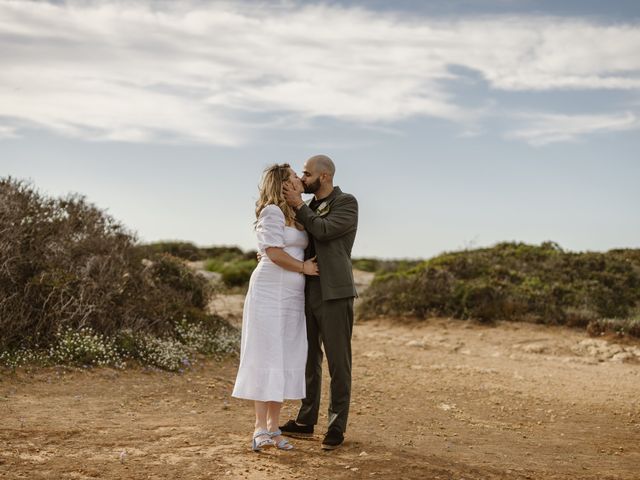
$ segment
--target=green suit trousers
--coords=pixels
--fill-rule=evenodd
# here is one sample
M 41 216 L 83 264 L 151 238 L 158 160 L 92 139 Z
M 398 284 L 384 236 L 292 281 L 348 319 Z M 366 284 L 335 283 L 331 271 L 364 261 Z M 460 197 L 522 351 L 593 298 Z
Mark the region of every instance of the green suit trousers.
M 319 278 L 308 278 L 305 290 L 305 309 L 307 330 L 308 350 L 305 375 L 306 379 L 306 396 L 303 400 L 297 419 L 298 424 L 317 425 L 321 394 L 323 348 L 326 355 L 330 377 L 330 401 L 328 411 L 328 428 L 338 428 L 342 433 L 346 432 L 351 392 L 351 372 L 352 362 L 351 339 L 353 327 L 353 297 L 328 300 L 323 301 Z

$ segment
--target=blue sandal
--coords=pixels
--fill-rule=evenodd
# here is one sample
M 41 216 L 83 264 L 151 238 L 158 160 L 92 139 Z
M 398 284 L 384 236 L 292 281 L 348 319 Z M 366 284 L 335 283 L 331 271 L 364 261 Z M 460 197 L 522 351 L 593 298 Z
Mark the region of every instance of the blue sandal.
M 274 443 L 277 448 L 283 450 L 291 450 L 295 447 L 289 442 L 289 440 L 283 438 L 283 439 L 276 443 Z M 268 432 L 269 437 L 274 437 L 281 436 L 283 432 L 279 429 L 277 430 L 272 432 Z
M 275 443 L 271 437 L 271 433 L 266 430 L 260 430 L 255 432 L 253 436 L 252 443 L 252 450 L 256 452 L 261 451 L 262 447 L 275 445 Z M 270 437 L 261 441 L 257 441 L 257 438 L 262 436 L 266 436 Z

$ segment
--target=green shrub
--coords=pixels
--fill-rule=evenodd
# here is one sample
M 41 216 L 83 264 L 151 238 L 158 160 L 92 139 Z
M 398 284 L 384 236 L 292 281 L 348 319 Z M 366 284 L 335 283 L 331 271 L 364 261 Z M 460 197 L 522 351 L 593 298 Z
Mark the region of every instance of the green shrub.
M 598 318 L 628 318 L 640 303 L 640 250 L 615 250 L 605 253 L 590 252 L 580 253 L 565 252 L 556 243 L 546 242 L 538 246 L 519 243 L 501 243 L 489 248 L 446 253 L 428 260 L 409 270 L 402 270 L 392 273 L 378 273 L 369 289 L 364 294 L 357 313 L 361 319 L 384 315 L 416 316 L 422 318 L 431 315 L 446 315 L 464 319 L 471 318 L 486 321 L 502 319 L 571 325 L 585 327 Z M 632 326 L 627 332 L 636 331 Z
M 207 270 L 213 272 L 222 273 L 222 271 L 224 267 L 226 262 L 223 261 L 217 258 L 209 258 L 211 259 L 207 259 L 204 265 L 205 270 Z
M 243 287 L 247 285 L 253 271 L 257 265 L 257 260 L 255 256 L 247 259 L 245 255 L 232 257 L 228 253 L 219 257 L 208 259 L 205 263 L 205 269 L 214 272 L 222 274 L 222 280 L 227 287 Z
M 375 272 L 378 270 L 380 262 L 376 259 L 366 258 L 362 258 L 360 259 L 353 259 L 352 264 L 354 268 L 362 271 L 371 272 Z
M 630 318 L 618 319 L 614 318 L 596 319 L 589 322 L 587 326 L 587 332 L 593 336 L 598 336 L 607 333 L 611 333 L 620 336 L 628 335 L 629 336 L 640 337 L 640 314 L 637 314 Z
M 242 286 L 248 284 L 251 275 L 257 264 L 257 260 L 243 260 L 232 263 L 228 263 L 222 270 L 222 279 L 227 286 Z
M 385 260 L 374 258 L 357 258 L 352 260 L 353 268 L 360 270 L 369 272 L 382 273 L 405 271 L 409 270 L 423 262 L 419 260 Z

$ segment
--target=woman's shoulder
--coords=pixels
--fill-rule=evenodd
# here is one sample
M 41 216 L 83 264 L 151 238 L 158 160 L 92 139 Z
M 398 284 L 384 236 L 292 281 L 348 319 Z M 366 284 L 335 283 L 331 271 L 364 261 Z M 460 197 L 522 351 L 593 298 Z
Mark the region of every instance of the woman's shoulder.
M 280 207 L 274 204 L 269 204 L 264 206 L 260 213 L 259 217 L 280 217 L 284 218 L 284 214 Z

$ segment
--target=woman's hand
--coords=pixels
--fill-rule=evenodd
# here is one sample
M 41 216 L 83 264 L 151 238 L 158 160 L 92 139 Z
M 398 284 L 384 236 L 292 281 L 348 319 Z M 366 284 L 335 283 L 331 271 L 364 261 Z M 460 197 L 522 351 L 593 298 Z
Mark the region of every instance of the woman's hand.
M 303 262 L 303 269 L 302 273 L 309 276 L 319 276 L 319 271 L 316 256 L 314 256 L 314 257 Z

